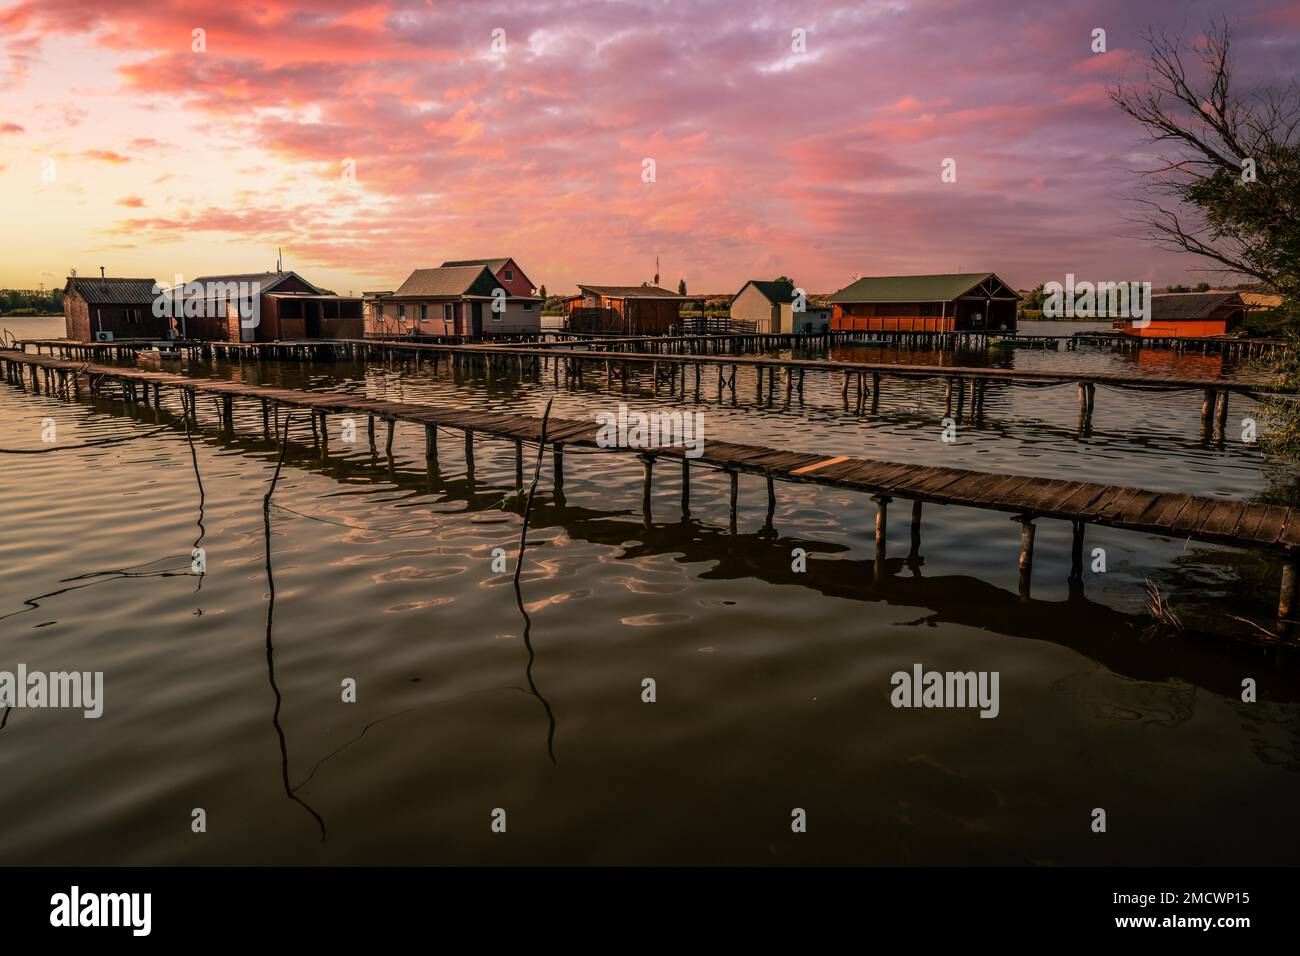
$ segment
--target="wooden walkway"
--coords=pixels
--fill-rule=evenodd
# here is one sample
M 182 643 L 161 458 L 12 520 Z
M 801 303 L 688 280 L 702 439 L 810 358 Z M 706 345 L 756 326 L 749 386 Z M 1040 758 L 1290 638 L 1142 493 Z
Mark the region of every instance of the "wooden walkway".
M 662 458 L 681 462 L 683 507 L 689 510 L 690 462 L 714 466 L 730 475 L 731 525 L 736 526 L 737 475 L 742 472 L 767 478 L 769 514 L 775 505 L 774 480 L 830 486 L 870 494 L 876 503 L 876 566 L 884 573 L 887 505 L 895 497 L 912 500 L 913 533 L 918 535 L 922 503 L 957 505 L 1010 512 L 1022 523 L 1021 590 L 1028 597 L 1036 518 L 1064 519 L 1073 523 L 1072 576 L 1081 575 L 1084 529 L 1088 524 L 1278 553 L 1284 556 L 1277 633 L 1289 637 L 1300 576 L 1300 509 L 1121 486 L 780 450 L 768 447 L 709 440 L 697 458 L 688 458 L 683 447 L 612 450 L 639 455 L 644 469 L 643 513 L 650 522 L 653 464 Z M 263 432 L 270 435 L 273 408 L 278 434 L 279 408 L 307 411 L 323 457 L 328 454 L 328 414 L 368 416 L 388 423 L 387 451 L 391 454 L 394 424 L 402 421 L 424 427 L 427 457 L 436 457 L 438 426 L 464 432 L 467 473 L 473 473 L 473 436 L 480 434 L 515 442 L 517 480 L 523 483 L 523 444 L 539 440 L 543 421 L 535 417 L 368 399 L 341 394 L 286 389 L 137 369 L 91 365 L 13 351 L 0 351 L 0 362 L 10 383 L 72 398 L 84 387 L 98 393 L 108 381 L 122 384 L 124 399 L 160 405 L 162 387 L 180 390 L 184 412 L 197 420 L 197 395 L 220 398 L 222 427 L 234 430 L 234 399 L 254 401 L 261 405 Z M 556 490 L 562 490 L 564 446 L 600 447 L 594 422 L 551 419 L 544 438 L 552 445 Z
M 1226 430 L 1230 394 L 1235 392 L 1252 398 L 1265 393 L 1293 393 L 1297 391 L 1268 382 L 1172 375 L 1132 375 L 1062 371 L 1004 369 L 975 366 L 862 362 L 670 352 L 602 351 L 590 348 L 539 349 L 534 347 L 479 345 L 468 347 L 368 341 L 344 343 L 353 356 L 373 360 L 412 359 L 417 365 L 430 357 L 435 365 L 445 358 L 452 367 L 516 370 L 520 376 L 549 369 L 558 385 L 563 374 L 566 384 L 584 384 L 584 375 L 604 378 L 605 388 L 627 390 L 630 367 L 650 372 L 655 396 L 661 393 L 661 373 L 667 373 L 666 394 L 688 395 L 688 368 L 694 371 L 693 394 L 698 401 L 702 390 L 702 371 L 707 368 L 716 373 L 717 400 L 722 401 L 724 390 L 737 397 L 737 369 L 752 369 L 755 404 L 770 401 L 783 388 L 787 402 L 796 392 L 802 400 L 805 374 L 812 371 L 838 377 L 842 401 L 863 411 L 869 398 L 873 411 L 879 401 L 883 379 L 919 380 L 938 379 L 945 381 L 947 411 L 959 413 L 966 402 L 972 410 L 982 409 L 987 382 L 1033 385 L 1076 385 L 1081 429 L 1091 425 L 1098 385 L 1131 390 L 1201 391 L 1200 428 L 1207 436 L 1213 431 L 1221 440 Z
M 473 369 L 538 378 L 549 370 L 557 384 L 584 386 L 586 377 L 604 377 L 606 390 L 628 390 L 631 370 L 650 372 L 653 395 L 688 395 L 688 371 L 693 369 L 693 396 L 699 402 L 703 393 L 702 371 L 710 368 L 716 375 L 717 402 L 728 392 L 734 402 L 737 396 L 737 372 L 741 367 L 753 371 L 754 404 L 770 403 L 783 388 L 788 403 L 796 394 L 802 403 L 806 372 L 837 377 L 843 405 L 860 413 L 877 410 L 884 379 L 945 381 L 946 413 L 961 419 L 964 407 L 974 416 L 981 414 L 988 382 L 1030 385 L 1076 385 L 1079 411 L 1078 428 L 1082 435 L 1092 426 L 1097 386 L 1136 390 L 1202 391 L 1199 415 L 1201 435 L 1225 441 L 1230 394 L 1234 392 L 1248 396 L 1296 391 L 1267 382 L 1170 375 L 1126 375 L 1110 373 L 1004 369 L 973 366 L 822 360 L 709 353 L 734 346 L 735 336 L 700 336 L 679 339 L 632 337 L 578 343 L 566 341 L 546 344 L 430 343 L 372 339 L 309 340 L 280 343 L 185 343 L 187 349 L 201 348 L 213 356 L 241 361 L 346 359 L 354 361 L 409 361 L 415 364 L 447 362 L 453 369 Z M 61 340 L 35 340 L 22 344 L 82 358 L 94 357 L 104 350 L 117 359 L 134 357 L 134 347 L 125 343 L 73 343 Z M 653 351 L 625 351 L 618 346 L 649 344 Z

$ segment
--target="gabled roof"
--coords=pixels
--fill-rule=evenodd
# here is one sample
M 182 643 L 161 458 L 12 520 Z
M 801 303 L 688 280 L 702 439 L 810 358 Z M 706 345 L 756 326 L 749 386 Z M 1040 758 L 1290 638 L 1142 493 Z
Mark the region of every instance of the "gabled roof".
M 133 278 L 94 278 L 74 276 L 68 278 L 65 287 L 65 295 L 72 290 L 90 305 L 152 305 L 156 296 L 155 290 L 158 286 L 155 279 Z
M 510 257 L 503 258 L 477 259 L 450 261 L 446 261 L 442 263 L 442 267 L 452 267 L 481 265 L 486 267 L 495 275 L 511 261 Z
M 683 296 L 656 286 L 603 286 L 578 284 L 578 288 L 586 293 L 612 298 L 663 298 L 684 300 L 697 297 Z
M 218 275 L 197 277 L 193 282 L 204 283 L 258 283 L 260 293 L 268 292 L 292 276 L 302 282 L 318 294 L 323 294 L 323 291 L 292 270 L 286 272 L 270 272 L 246 274 Z
M 499 284 L 488 268 L 481 264 L 453 266 L 414 270 L 404 283 L 393 294 L 393 298 L 455 298 L 463 296 L 478 296 L 491 297 Z
M 795 286 L 789 282 L 773 280 L 749 280 L 736 295 L 739 296 L 747 288 L 752 285 L 770 302 L 775 304 L 793 302 Z
M 1019 298 L 1018 294 L 993 272 L 976 273 L 899 276 L 865 277 L 860 279 L 830 296 L 829 301 L 834 303 L 905 302 L 937 302 L 957 299 L 991 278 L 1004 287 L 1009 294 Z
M 1208 292 L 1204 293 L 1174 293 L 1152 294 L 1150 317 L 1153 321 L 1188 320 L 1202 320 L 1209 319 L 1215 311 L 1224 306 L 1233 306 L 1244 307 L 1244 301 L 1237 292 Z

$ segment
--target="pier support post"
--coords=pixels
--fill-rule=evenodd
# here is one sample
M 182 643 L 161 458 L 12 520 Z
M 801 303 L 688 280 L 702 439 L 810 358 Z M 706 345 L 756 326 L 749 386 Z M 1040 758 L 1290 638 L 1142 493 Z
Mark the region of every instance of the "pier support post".
M 1200 427 L 1202 440 L 1207 439 L 1210 435 L 1216 402 L 1216 391 L 1210 387 L 1203 390 L 1203 399 L 1201 408 Z
M 368 433 L 369 449 L 371 454 L 375 455 L 377 451 L 375 435 L 375 419 L 373 415 L 368 415 Z
M 391 461 L 393 453 L 392 449 L 394 437 L 395 423 L 395 419 L 387 419 L 387 428 L 385 454 Z
M 776 501 L 774 479 L 769 475 L 766 480 L 767 488 L 767 508 L 765 522 L 769 529 L 773 523 Z
M 1021 515 L 1013 519 L 1021 523 L 1021 549 L 1019 559 L 1019 594 L 1022 601 L 1028 601 L 1030 597 L 1030 588 L 1032 572 L 1033 548 L 1035 531 L 1034 518 L 1030 515 Z
M 683 518 L 689 518 L 690 514 L 690 459 L 683 456 L 681 463 L 681 510 Z
M 472 483 L 474 479 L 475 469 L 474 440 L 474 435 L 472 430 L 466 429 L 464 437 L 465 465 L 465 472 L 468 481 Z
M 522 439 L 515 439 L 515 480 L 517 488 L 523 489 L 523 443 Z
M 886 495 L 876 495 L 871 498 L 876 504 L 874 540 L 873 576 L 877 583 L 885 578 L 887 555 L 887 508 L 891 498 Z
M 643 484 L 642 505 L 643 523 L 646 528 L 650 527 L 652 520 L 652 482 L 654 458 L 650 455 L 641 455 L 643 467 Z
M 564 449 L 561 443 L 557 442 L 552 445 L 553 459 L 554 490 L 557 503 L 563 505 L 564 485 Z
M 263 432 L 263 437 L 269 439 L 270 435 L 270 413 L 268 400 L 264 399 L 261 402 L 261 408 Z
M 729 494 L 729 532 L 734 535 L 737 530 L 738 474 L 734 469 L 728 472 L 730 485 Z
M 425 451 L 426 461 L 437 461 L 437 428 L 435 424 L 430 423 L 425 425 Z M 373 446 L 373 431 L 372 433 L 372 448 Z
M 910 529 L 910 546 L 908 562 L 912 569 L 914 576 L 919 576 L 920 554 L 920 537 L 923 502 L 919 499 L 914 499 L 912 505 Z
M 1220 389 L 1219 391 L 1215 430 L 1215 442 L 1222 443 L 1225 437 L 1229 397 L 1230 393 L 1228 389 Z
M 1278 637 L 1284 640 L 1294 640 L 1294 626 L 1293 619 L 1296 608 L 1297 592 L 1300 587 L 1300 555 L 1294 552 L 1288 552 L 1284 558 L 1282 568 L 1276 630 Z
M 233 429 L 233 396 L 226 395 L 222 397 L 222 411 L 223 427 L 228 431 Z
M 1071 569 L 1069 581 L 1082 581 L 1083 563 L 1083 553 L 1085 530 L 1085 521 L 1072 521 Z
M 321 442 L 320 443 L 321 460 L 325 461 L 328 454 L 329 439 L 327 414 L 323 411 L 319 413 Z
M 1071 569 L 1067 583 L 1070 599 L 1077 599 L 1083 597 L 1083 562 L 1084 540 L 1086 524 L 1082 521 L 1072 521 Z

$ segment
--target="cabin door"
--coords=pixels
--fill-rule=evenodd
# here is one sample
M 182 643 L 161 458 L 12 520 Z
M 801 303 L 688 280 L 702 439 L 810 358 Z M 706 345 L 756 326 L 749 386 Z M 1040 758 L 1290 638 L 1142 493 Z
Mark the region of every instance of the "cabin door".
M 482 337 L 483 332 L 483 319 L 482 302 L 476 301 L 471 304 L 471 335 Z

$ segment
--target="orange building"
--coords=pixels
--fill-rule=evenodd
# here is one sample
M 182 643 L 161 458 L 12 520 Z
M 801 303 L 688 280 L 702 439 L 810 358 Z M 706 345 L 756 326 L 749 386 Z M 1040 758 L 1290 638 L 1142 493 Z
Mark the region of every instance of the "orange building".
M 1021 296 L 993 273 L 873 277 L 862 278 L 831 296 L 833 330 L 858 331 L 943 332 L 993 330 L 1015 331 L 1017 325 L 1017 304 Z
M 1113 329 L 1139 337 L 1202 337 L 1224 335 L 1236 331 L 1243 321 L 1246 307 L 1239 293 L 1233 292 L 1206 292 L 1202 293 L 1167 293 L 1151 295 L 1149 323 L 1138 326 L 1138 320 L 1116 318 L 1112 324 Z

